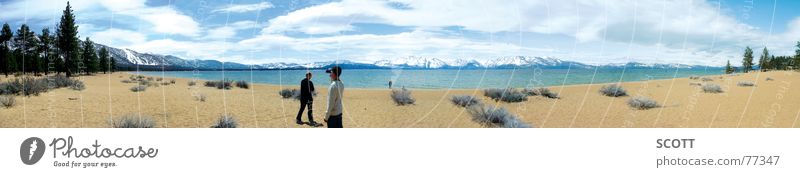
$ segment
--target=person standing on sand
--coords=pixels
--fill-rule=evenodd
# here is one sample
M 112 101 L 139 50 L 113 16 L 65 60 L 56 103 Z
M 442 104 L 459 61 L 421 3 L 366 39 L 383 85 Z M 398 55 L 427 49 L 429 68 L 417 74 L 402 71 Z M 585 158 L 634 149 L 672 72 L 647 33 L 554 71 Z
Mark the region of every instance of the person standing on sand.
M 313 101 L 313 94 L 315 90 L 313 83 L 311 80 L 312 76 L 311 72 L 307 72 L 304 79 L 301 81 L 300 108 L 296 118 L 296 124 L 303 124 L 302 120 L 301 122 L 302 114 L 307 105 L 308 109 L 308 113 L 309 125 L 315 127 L 318 125 L 313 119 L 312 109 Z
M 339 66 L 334 66 L 326 71 L 326 73 L 330 73 L 331 84 L 328 90 L 327 107 L 325 114 L 325 121 L 328 125 L 328 128 L 343 128 L 342 119 L 342 111 L 343 109 L 342 102 L 344 86 L 340 78 L 342 70 Z

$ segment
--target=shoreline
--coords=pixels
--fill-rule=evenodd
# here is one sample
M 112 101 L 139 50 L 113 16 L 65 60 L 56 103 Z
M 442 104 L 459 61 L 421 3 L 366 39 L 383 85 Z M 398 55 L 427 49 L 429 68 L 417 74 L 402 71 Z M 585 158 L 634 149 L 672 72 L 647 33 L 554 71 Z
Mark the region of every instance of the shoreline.
M 393 127 L 446 128 L 450 127 L 477 128 L 481 126 L 473 121 L 465 109 L 453 105 L 449 99 L 455 95 L 473 95 L 487 105 L 503 107 L 523 121 L 536 127 L 553 128 L 592 128 L 637 127 L 641 128 L 658 127 L 726 128 L 739 127 L 800 127 L 797 119 L 800 108 L 800 92 L 790 92 L 799 88 L 800 73 L 793 71 L 774 71 L 765 73 L 755 72 L 733 76 L 725 75 L 704 76 L 714 78 L 710 83 L 720 84 L 725 92 L 716 94 L 704 93 L 690 83 L 703 81 L 686 78 L 625 82 L 621 84 L 628 92 L 628 97 L 609 97 L 601 95 L 598 90 L 604 83 L 556 86 L 547 87 L 560 95 L 561 99 L 552 99 L 539 96 L 529 96 L 527 101 L 515 103 L 496 102 L 483 95 L 483 89 L 410 89 L 416 101 L 414 105 L 398 106 L 391 101 L 389 89 L 345 88 L 345 127 Z M 77 91 L 64 88 L 29 97 L 17 96 L 17 105 L 10 108 L 0 108 L 0 127 L 93 127 L 97 128 L 110 127 L 109 121 L 125 115 L 138 114 L 152 118 L 157 127 L 181 128 L 208 127 L 222 115 L 233 115 L 242 128 L 284 127 L 289 128 L 311 128 L 307 126 L 293 124 L 300 103 L 292 99 L 282 99 L 278 93 L 282 88 L 299 88 L 299 86 L 273 85 L 252 82 L 249 89 L 233 88 L 227 91 L 203 86 L 204 80 L 197 80 L 197 86 L 186 85 L 193 79 L 165 77 L 163 83 L 175 79 L 177 84 L 153 86 L 142 92 L 133 92 L 129 89 L 138 83 L 122 83 L 132 75 L 126 72 L 79 77 L 87 85 L 85 90 Z M 627 100 L 637 96 L 652 98 L 665 106 L 646 110 L 631 109 L 627 104 Z M 318 94 L 315 98 L 314 119 L 321 123 L 327 93 L 324 84 L 317 84 Z M 755 81 L 756 87 L 737 87 L 738 81 Z M 204 95 L 208 100 L 198 101 L 196 95 Z M 775 81 L 765 81 L 765 77 L 771 77 Z M 776 110 L 773 105 L 778 104 L 782 109 Z M 303 121 L 308 121 L 307 116 L 303 114 Z
M 655 81 L 671 80 L 675 79 L 688 78 L 688 77 L 663 78 L 659 79 L 645 80 L 628 81 L 616 82 L 607 82 L 585 83 L 569 84 L 557 85 L 543 86 L 546 88 L 569 87 L 581 86 L 598 85 L 606 85 L 614 83 L 635 83 Z M 510 88 L 508 87 L 491 87 L 469 88 L 426 88 L 406 87 L 407 89 L 420 90 L 481 90 L 493 88 Z M 390 89 L 387 87 L 350 87 L 349 89 L 374 90 L 383 90 Z M 277 84 L 260 82 L 253 82 L 246 80 L 244 80 L 251 84 L 255 84 L 269 86 L 282 86 L 281 84 Z M 726 76 L 729 74 L 711 74 L 707 75 L 695 75 L 701 77 L 715 77 Z M 176 77 L 165 75 L 164 78 L 182 79 L 186 79 L 191 80 L 196 78 Z M 154 77 L 162 77 L 159 75 L 140 74 L 139 75 Z M 138 75 L 133 71 L 124 71 L 124 73 L 134 75 Z M 214 81 L 206 79 L 198 78 L 195 80 L 202 81 Z M 165 71 L 168 72 L 194 72 L 192 71 Z M 521 89 L 524 87 L 509 87 L 512 88 Z M 146 72 L 161 72 L 159 71 L 143 71 Z M 399 87 L 392 87 L 392 89 L 401 88 Z M 346 78 L 345 80 L 344 80 L 347 85 Z M 741 74 L 740 72 L 735 74 Z

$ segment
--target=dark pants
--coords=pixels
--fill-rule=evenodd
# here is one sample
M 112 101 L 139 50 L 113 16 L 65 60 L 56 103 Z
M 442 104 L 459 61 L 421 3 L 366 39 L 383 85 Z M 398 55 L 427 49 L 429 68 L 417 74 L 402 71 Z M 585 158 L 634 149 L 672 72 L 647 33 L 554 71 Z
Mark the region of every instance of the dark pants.
M 296 118 L 298 122 L 300 122 L 302 117 L 302 115 L 307 105 L 308 109 L 308 113 L 309 122 L 313 122 L 313 118 L 312 109 L 313 101 L 307 100 L 301 100 L 300 104 L 301 104 L 299 111 Z
M 328 128 L 343 128 L 342 119 L 342 114 L 340 114 L 338 115 L 330 116 L 327 122 Z

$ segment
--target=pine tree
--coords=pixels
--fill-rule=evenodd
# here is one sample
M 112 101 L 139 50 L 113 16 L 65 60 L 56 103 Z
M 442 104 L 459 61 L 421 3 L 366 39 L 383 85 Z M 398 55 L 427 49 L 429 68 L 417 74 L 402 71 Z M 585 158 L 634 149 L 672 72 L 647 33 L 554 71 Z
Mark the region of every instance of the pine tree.
M 98 64 L 98 60 L 95 51 L 93 42 L 87 37 L 83 43 L 82 57 L 83 61 L 82 60 L 84 67 L 85 65 L 85 73 L 88 75 L 97 72 Z
M 759 69 L 763 72 L 769 69 L 769 52 L 767 48 L 765 47 L 763 50 L 761 55 L 759 59 Z
M 746 73 L 753 69 L 753 53 L 752 49 L 747 46 L 743 57 L 743 65 L 742 65 L 744 73 Z
M 56 72 L 56 74 L 60 74 L 61 72 L 65 72 L 65 66 L 64 61 L 60 54 L 60 49 L 58 46 L 59 41 L 56 33 L 51 36 L 52 41 L 51 42 L 51 46 L 53 46 L 52 51 L 52 56 L 51 56 L 53 64 L 54 70 L 53 72 Z
M 103 71 L 103 72 L 105 75 L 108 70 L 109 72 L 110 64 L 108 60 L 109 54 L 107 49 L 105 48 L 107 47 L 100 47 L 99 52 L 99 62 L 98 69 Z
M 730 74 L 733 73 L 733 69 L 731 65 L 729 60 L 728 60 L 725 68 L 725 72 L 726 74 Z
M 67 5 L 63 13 L 59 25 L 57 29 L 57 36 L 59 52 L 64 61 L 64 65 L 61 70 L 65 72 L 67 77 L 71 77 L 74 72 L 78 70 L 77 65 L 77 61 L 79 57 L 78 51 L 79 49 L 78 31 L 78 27 L 75 23 L 75 17 L 72 10 L 71 5 L 67 1 Z
M 42 58 L 41 63 L 39 70 L 44 72 L 45 75 L 49 74 L 49 65 L 52 61 L 51 55 L 52 51 L 51 42 L 52 44 L 52 39 L 50 35 L 50 32 L 48 28 L 44 28 L 39 36 L 38 52 Z
M 16 50 L 18 50 L 18 54 L 17 59 L 19 69 L 24 75 L 26 72 L 30 72 L 36 74 L 39 68 L 38 63 L 39 60 L 36 54 L 37 46 L 39 42 L 35 36 L 35 34 L 26 24 L 22 24 L 18 30 L 17 29 L 17 34 L 14 38 L 14 42 L 16 46 Z
M 796 47 L 797 47 L 795 51 L 794 62 L 794 69 L 800 70 L 800 41 L 798 41 L 796 45 Z
M 7 78 L 10 71 L 10 59 L 11 61 L 10 54 L 11 54 L 9 46 L 11 41 L 10 41 L 13 35 L 10 26 L 6 23 L 2 26 L 2 31 L 0 31 L 0 43 L 2 43 L 2 49 L 0 49 L 0 71 L 2 71 Z
M 16 58 L 17 55 L 15 51 L 9 51 L 6 56 L 7 56 L 8 59 L 7 72 L 14 74 L 13 73 L 17 72 L 18 64 L 18 62 Z
M 117 69 L 116 61 L 113 56 L 111 56 L 109 57 L 110 63 L 110 68 L 109 68 L 111 73 L 115 72 Z

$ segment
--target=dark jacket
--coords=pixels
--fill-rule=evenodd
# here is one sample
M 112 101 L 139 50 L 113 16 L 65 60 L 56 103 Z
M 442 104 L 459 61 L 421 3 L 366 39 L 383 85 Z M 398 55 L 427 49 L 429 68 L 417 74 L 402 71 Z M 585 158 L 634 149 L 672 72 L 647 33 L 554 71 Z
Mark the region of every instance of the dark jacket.
M 301 101 L 309 101 L 313 99 L 312 93 L 315 91 L 314 87 L 313 82 L 306 78 L 301 81 L 301 92 L 300 97 Z

